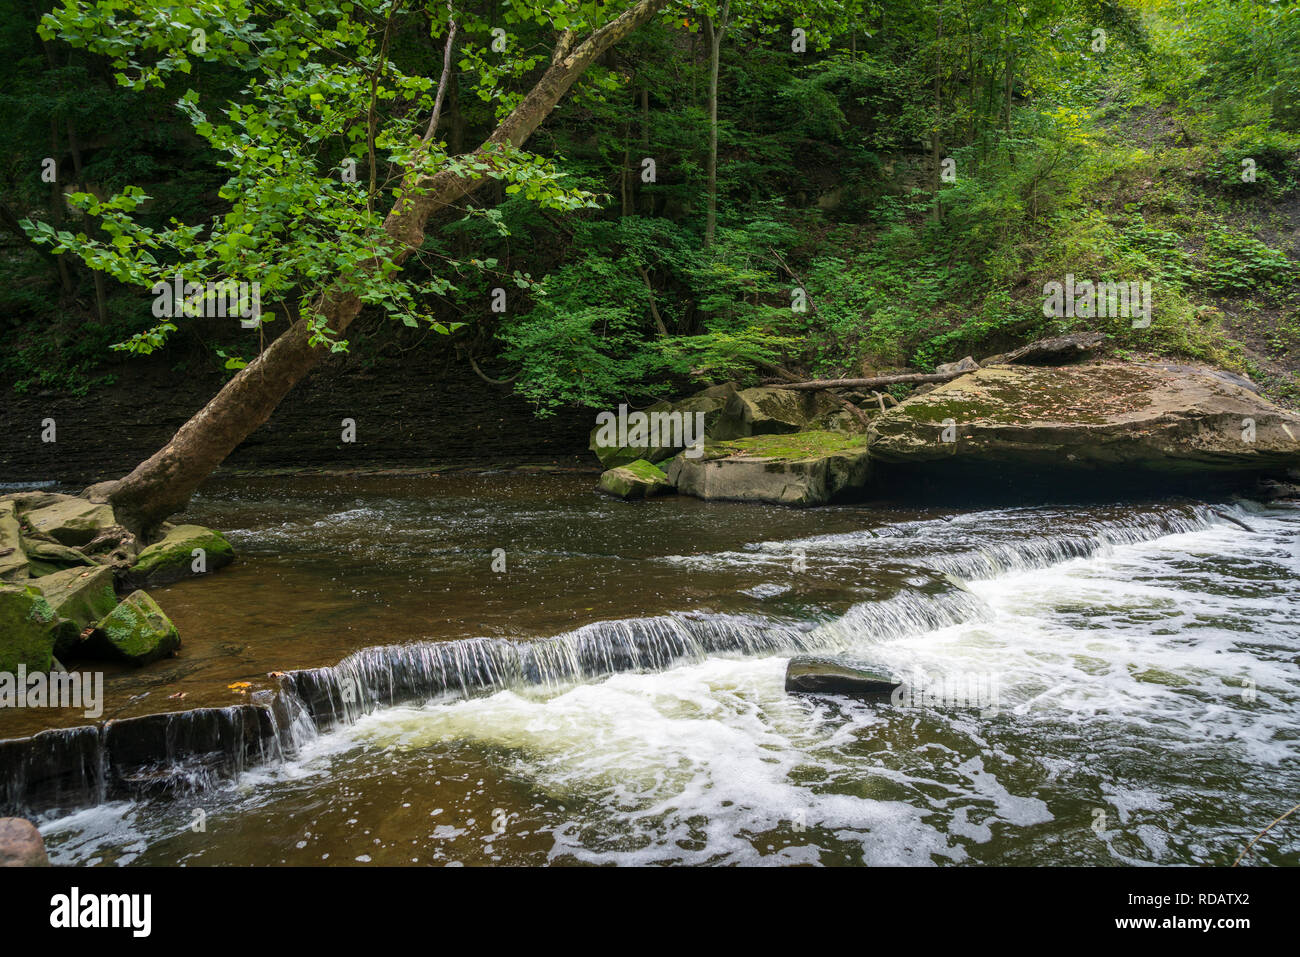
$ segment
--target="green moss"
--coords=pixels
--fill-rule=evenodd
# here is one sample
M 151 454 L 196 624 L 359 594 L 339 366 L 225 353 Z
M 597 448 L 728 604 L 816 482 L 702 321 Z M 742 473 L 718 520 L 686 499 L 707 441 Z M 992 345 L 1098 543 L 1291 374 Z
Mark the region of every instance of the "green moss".
M 668 482 L 666 473 L 655 465 L 643 459 L 639 459 L 622 467 L 640 479 L 651 482 Z
M 809 431 L 794 433 L 759 435 L 715 443 L 706 448 L 706 457 L 717 458 L 733 455 L 774 458 L 786 461 L 800 461 L 836 455 L 860 455 L 867 451 L 868 440 L 866 436 L 829 431 Z
M 108 615 L 98 625 L 93 639 L 102 651 L 111 650 L 112 654 L 137 664 L 145 664 L 174 653 L 180 647 L 180 638 L 175 626 L 148 594 L 142 591 L 136 591 L 129 595 Z
M 130 570 L 130 580 L 139 584 L 162 583 L 192 576 L 193 549 L 201 548 L 205 551 L 206 572 L 213 572 L 233 560 L 233 548 L 220 532 L 196 525 L 182 525 L 171 530 L 162 541 L 154 543 L 143 550 Z
M 21 585 L 0 585 L 0 671 L 14 673 L 21 664 L 32 671 L 48 671 L 51 665 L 59 620 L 55 612 L 35 588 Z
M 641 498 L 671 490 L 671 485 L 665 473 L 656 466 L 644 460 L 637 460 L 627 465 L 608 470 L 601 475 L 599 489 L 614 496 L 625 499 Z

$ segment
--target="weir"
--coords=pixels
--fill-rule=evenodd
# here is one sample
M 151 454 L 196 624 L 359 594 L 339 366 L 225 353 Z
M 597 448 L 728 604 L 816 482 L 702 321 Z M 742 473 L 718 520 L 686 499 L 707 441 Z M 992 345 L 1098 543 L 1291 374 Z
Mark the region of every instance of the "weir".
M 840 617 L 823 623 L 782 621 L 755 616 L 684 613 L 594 623 L 557 636 L 529 641 L 483 638 L 408 643 L 362 649 L 332 666 L 283 673 L 279 690 L 256 692 L 247 704 L 149 715 L 42 732 L 27 738 L 0 740 L 0 816 L 63 813 L 112 800 L 193 793 L 231 780 L 247 769 L 290 759 L 317 736 L 383 708 L 525 688 L 557 689 L 627 671 L 661 670 L 717 654 L 764 655 L 856 649 L 987 617 L 988 608 L 959 581 L 1055 564 L 1104 549 L 1221 524 L 1233 519 L 1210 506 L 1176 506 L 1118 521 L 1100 520 L 1061 536 L 982 543 L 913 559 L 918 573 L 891 594 L 853 605 Z M 863 540 L 877 549 L 897 540 L 886 533 Z

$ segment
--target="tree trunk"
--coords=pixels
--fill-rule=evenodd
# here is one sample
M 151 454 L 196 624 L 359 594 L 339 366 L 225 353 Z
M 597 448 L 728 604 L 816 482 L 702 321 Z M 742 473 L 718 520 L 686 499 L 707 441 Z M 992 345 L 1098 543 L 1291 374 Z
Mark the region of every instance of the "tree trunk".
M 231 380 L 156 453 L 122 479 L 90 488 L 85 495 L 111 503 L 120 522 L 148 542 L 164 519 L 185 507 L 195 489 L 249 434 L 266 422 L 285 395 L 330 351 L 327 347 L 312 346 L 309 321 L 300 318 Z M 641 0 L 579 44 L 571 30 L 562 33 L 549 67 L 522 101 L 475 152 L 479 159 L 490 163 L 495 152 L 504 146 L 519 147 L 526 141 L 583 72 L 600 55 L 654 16 L 668 0 Z M 399 265 L 422 243 L 428 218 L 475 191 L 487 178 L 466 179 L 446 171 L 405 183 L 382 228 L 398 245 L 391 261 Z M 324 293 L 318 310 L 332 334 L 341 336 L 362 309 L 359 298 L 336 287 Z M 383 265 L 376 259 L 366 268 L 377 269 Z
M 933 172 L 933 206 L 931 215 L 933 222 L 942 222 L 943 215 L 940 195 L 942 186 L 942 149 L 940 131 L 942 120 L 942 73 L 943 7 L 940 3 L 937 19 L 935 48 L 934 105 L 934 114 L 931 145 Z
M 709 129 L 709 153 L 707 163 L 707 207 L 704 245 L 706 249 L 713 245 L 716 230 L 718 125 L 718 97 L 720 62 L 720 49 L 728 24 L 730 0 L 726 1 L 719 17 L 719 23 L 715 26 L 709 17 L 703 18 L 710 55 L 710 73 L 708 97 Z

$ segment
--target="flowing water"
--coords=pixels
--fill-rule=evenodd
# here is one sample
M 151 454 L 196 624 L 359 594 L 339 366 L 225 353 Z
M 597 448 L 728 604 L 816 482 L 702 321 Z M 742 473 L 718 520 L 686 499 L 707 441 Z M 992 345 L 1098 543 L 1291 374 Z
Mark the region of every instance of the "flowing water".
M 109 676 L 114 709 L 158 709 L 173 688 L 188 689 L 186 703 L 231 704 L 230 682 L 240 677 L 271 689 L 265 672 L 281 669 L 282 747 L 230 779 L 43 817 L 42 829 L 55 863 L 233 864 L 742 863 L 903 864 L 1225 864 L 1300 796 L 1300 507 L 1183 502 L 927 510 L 850 506 L 804 511 L 670 499 L 627 505 L 593 495 L 589 476 L 498 475 L 368 479 L 225 480 L 198 498 L 188 518 L 229 529 L 242 561 L 217 575 L 155 592 L 186 637 L 183 656 L 153 672 Z M 806 651 L 845 655 L 908 681 L 898 703 L 786 695 L 782 677 L 790 655 Z M 1289 818 L 1256 844 L 1249 864 L 1300 862 L 1300 826 Z

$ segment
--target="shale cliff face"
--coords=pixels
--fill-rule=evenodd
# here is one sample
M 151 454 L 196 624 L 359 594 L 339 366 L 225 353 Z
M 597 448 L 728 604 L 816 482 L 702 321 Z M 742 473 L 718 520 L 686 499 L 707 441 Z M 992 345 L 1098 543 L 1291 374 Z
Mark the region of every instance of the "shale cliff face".
M 588 410 L 562 410 L 552 417 L 537 420 L 531 407 L 504 386 L 490 385 L 475 375 L 467 363 L 444 348 L 419 348 L 371 362 L 360 347 L 354 355 L 329 358 L 289 395 L 270 419 L 227 459 L 227 470 L 518 464 L 590 465 L 586 445 L 594 414 Z M 118 381 L 81 397 L 45 392 L 17 394 L 0 382 L 0 482 L 52 481 L 84 485 L 121 476 L 162 446 L 180 426 L 215 394 L 225 380 L 220 372 L 190 360 L 185 371 L 176 371 L 174 356 L 127 359 L 116 371 Z M 355 421 L 355 442 L 343 442 L 344 418 Z M 41 441 L 46 419 L 54 419 L 55 442 Z

